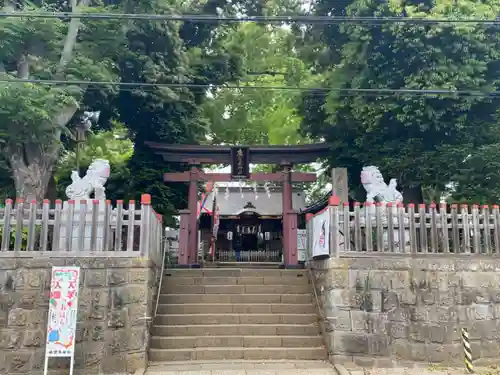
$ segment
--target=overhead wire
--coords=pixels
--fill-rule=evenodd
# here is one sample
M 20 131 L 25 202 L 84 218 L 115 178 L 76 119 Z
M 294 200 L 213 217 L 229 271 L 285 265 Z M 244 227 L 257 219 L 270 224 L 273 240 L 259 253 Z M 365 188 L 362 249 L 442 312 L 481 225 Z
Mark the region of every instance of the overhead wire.
M 184 14 L 146 14 L 124 13 L 92 13 L 52 12 L 33 12 L 19 11 L 5 12 L 0 12 L 0 18 L 12 17 L 17 18 L 26 18 L 69 19 L 74 18 L 96 20 L 102 19 L 127 20 L 168 21 L 201 22 L 213 22 L 236 23 L 245 22 L 268 23 L 292 23 L 315 24 L 361 23 L 370 24 L 396 23 L 415 24 L 479 24 L 491 26 L 500 26 L 500 19 L 472 18 L 418 18 L 394 16 L 381 17 L 371 16 L 324 16 L 302 15 L 262 16 L 234 16 L 212 15 Z
M 402 88 L 398 89 L 388 88 L 350 88 L 328 87 L 307 87 L 285 86 L 255 85 L 208 84 L 184 83 L 154 83 L 134 82 L 71 80 L 33 79 L 0 79 L 0 84 L 37 84 L 55 86 L 61 85 L 72 86 L 87 86 L 102 87 L 111 86 L 128 89 L 159 88 L 179 88 L 202 89 L 206 90 L 219 88 L 245 90 L 295 91 L 325 94 L 332 92 L 337 92 L 341 94 L 364 94 L 387 95 L 399 94 L 416 95 L 452 95 L 476 97 L 500 97 L 500 91 L 459 90 L 427 89 L 410 89 Z
M 185 14 L 148 14 L 114 13 L 80 13 L 76 14 L 71 12 L 36 12 L 15 11 L 11 12 L 0 12 L 0 18 L 10 17 L 21 18 L 47 18 L 51 19 L 72 18 L 100 20 L 98 19 L 112 19 L 162 21 L 209 22 L 223 22 L 227 23 L 244 22 L 277 23 L 322 23 L 326 24 L 347 23 L 379 24 L 386 23 L 427 24 L 455 24 L 460 23 L 490 25 L 500 25 L 500 20 L 482 19 L 475 18 L 465 19 L 454 19 L 448 18 L 442 19 L 395 17 L 365 17 L 297 15 L 291 16 L 224 16 Z M 122 91 L 126 90 L 143 89 L 173 88 L 208 89 L 219 88 L 249 90 L 270 90 L 303 91 L 323 95 L 334 91 L 342 95 L 353 95 L 357 94 L 370 95 L 393 95 L 397 94 L 416 95 L 451 95 L 500 98 L 500 91 L 485 92 L 478 90 L 407 89 L 403 88 L 399 89 L 383 88 L 344 88 L 278 86 L 256 85 L 223 85 L 184 83 L 152 83 L 74 80 L 76 81 L 29 79 L 0 79 L 0 84 L 17 83 L 26 83 L 50 85 L 84 85 L 92 91 L 97 86 L 116 86 Z

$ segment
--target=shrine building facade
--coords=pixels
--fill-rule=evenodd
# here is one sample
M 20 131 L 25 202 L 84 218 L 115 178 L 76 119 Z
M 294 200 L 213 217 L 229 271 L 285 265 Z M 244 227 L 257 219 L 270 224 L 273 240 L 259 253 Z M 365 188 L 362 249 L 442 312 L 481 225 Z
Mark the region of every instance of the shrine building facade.
M 221 187 L 208 194 L 204 207 L 209 207 L 201 211 L 199 223 L 199 256 L 208 261 L 221 262 L 259 262 L 284 263 L 283 242 L 283 211 L 281 186 L 268 189 L 247 186 L 245 187 Z M 292 189 L 292 207 L 295 212 L 299 212 L 305 209 L 306 205 L 305 193 L 300 190 Z M 217 206 L 218 226 L 214 233 L 214 219 L 213 210 Z

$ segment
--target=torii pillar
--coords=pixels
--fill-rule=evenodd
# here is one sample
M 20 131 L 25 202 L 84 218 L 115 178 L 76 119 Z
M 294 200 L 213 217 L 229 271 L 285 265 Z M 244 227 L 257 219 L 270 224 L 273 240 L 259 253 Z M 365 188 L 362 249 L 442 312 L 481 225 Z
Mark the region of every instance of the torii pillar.
M 293 268 L 298 267 L 297 233 L 297 213 L 294 211 L 293 206 L 292 178 L 291 165 L 283 165 L 282 194 L 283 224 L 283 243 L 284 265 L 287 268 Z

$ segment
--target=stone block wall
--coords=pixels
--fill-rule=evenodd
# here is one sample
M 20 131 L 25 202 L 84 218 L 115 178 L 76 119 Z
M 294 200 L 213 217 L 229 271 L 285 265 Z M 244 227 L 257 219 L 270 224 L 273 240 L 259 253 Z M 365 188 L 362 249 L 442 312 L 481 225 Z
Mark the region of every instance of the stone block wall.
M 468 328 L 475 365 L 500 363 L 500 258 L 475 255 L 463 256 L 445 255 L 413 256 L 377 254 L 372 256 L 346 257 L 310 262 L 322 314 L 326 318 L 323 324 L 324 335 L 332 362 L 348 365 L 353 365 L 388 367 L 413 363 L 440 363 L 446 365 L 463 365 L 463 352 L 460 329 Z
M 50 282 L 51 266 L 81 266 L 81 271 L 76 344 L 75 351 L 75 373 L 90 374 L 128 374 L 147 365 L 148 318 L 153 312 L 155 287 L 158 273 L 151 262 L 143 259 L 114 257 L 104 258 L 77 257 L 71 258 L 9 258 L 1 257 L 0 262 L 0 374 L 43 374 Z M 50 375 L 57 374 L 59 369 L 67 375 L 69 366 L 69 359 L 59 358 L 49 360 Z

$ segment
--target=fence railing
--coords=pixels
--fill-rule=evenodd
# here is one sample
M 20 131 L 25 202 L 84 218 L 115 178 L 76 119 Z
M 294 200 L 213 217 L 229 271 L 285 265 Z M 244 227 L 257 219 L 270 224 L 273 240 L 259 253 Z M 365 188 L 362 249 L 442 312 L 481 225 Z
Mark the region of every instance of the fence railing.
M 49 200 L 27 203 L 22 200 L 6 200 L 4 207 L 0 208 L 0 256 L 25 255 L 31 255 L 35 252 L 58 252 L 57 256 L 121 256 L 148 257 L 154 260 L 161 259 L 162 245 L 162 217 L 154 211 L 151 205 L 151 195 L 142 194 L 140 206 L 136 206 L 135 201 L 131 201 L 125 206 L 123 201 L 119 200 L 113 206 L 110 200 L 102 201 L 98 200 L 66 201 L 56 200 L 53 206 Z
M 308 214 L 307 223 L 310 257 L 325 256 L 338 256 L 344 253 L 362 252 L 413 253 L 500 254 L 500 210 L 498 205 L 489 206 L 446 204 L 415 205 L 368 203 L 362 204 L 356 202 L 352 208 L 347 204 L 341 206 L 337 197 L 331 197 L 327 208 L 315 215 Z

